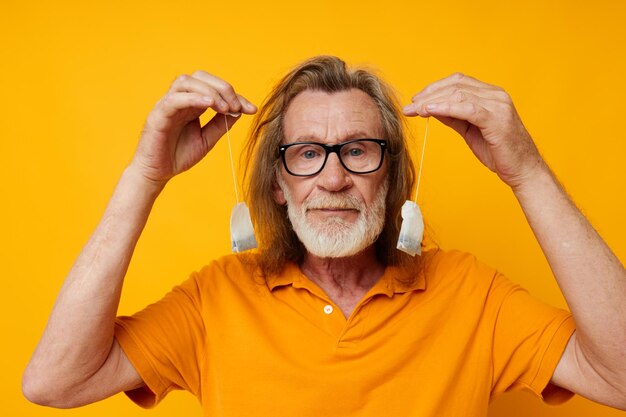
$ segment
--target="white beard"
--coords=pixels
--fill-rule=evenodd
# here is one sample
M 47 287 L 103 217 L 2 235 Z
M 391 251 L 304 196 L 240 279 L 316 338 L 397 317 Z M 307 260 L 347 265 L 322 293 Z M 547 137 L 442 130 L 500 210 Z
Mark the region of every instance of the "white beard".
M 288 215 L 295 233 L 308 251 L 315 256 L 326 258 L 340 258 L 355 255 L 372 245 L 376 240 L 382 231 L 385 219 L 386 199 L 388 188 L 388 181 L 386 180 L 377 192 L 371 207 L 366 207 L 364 203 L 354 196 L 347 194 L 322 194 L 305 200 L 301 207 L 297 207 L 282 177 L 278 174 L 277 179 L 287 201 Z M 355 222 L 350 222 L 336 216 L 332 216 L 320 221 L 313 222 L 307 216 L 308 210 L 317 208 L 333 208 L 354 209 L 358 211 L 358 217 Z

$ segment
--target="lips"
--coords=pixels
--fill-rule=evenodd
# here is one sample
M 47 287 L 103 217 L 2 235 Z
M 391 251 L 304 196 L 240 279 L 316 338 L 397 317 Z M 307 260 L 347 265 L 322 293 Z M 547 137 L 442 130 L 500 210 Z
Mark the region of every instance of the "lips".
M 344 211 L 348 210 L 361 211 L 362 207 L 362 203 L 355 197 L 350 195 L 338 196 L 333 196 L 321 195 L 312 198 L 304 202 L 303 207 L 304 211 L 315 210 Z
M 360 216 L 360 211 L 356 209 L 352 208 L 324 207 L 320 208 L 307 209 L 305 213 L 306 218 L 311 222 L 310 225 L 317 224 L 317 226 L 327 225 L 341 225 L 343 228 L 353 224 L 356 219 Z
M 359 215 L 360 211 L 354 208 L 325 207 L 319 208 L 310 208 L 305 211 L 306 215 L 315 217 L 319 219 L 341 219 L 345 221 L 351 219 L 355 216 Z
M 305 210 L 310 211 L 315 210 L 322 211 L 360 211 L 356 208 L 352 208 L 336 207 L 310 207 Z
M 336 223 L 337 222 L 351 224 L 361 214 L 363 203 L 356 197 L 349 194 L 319 194 L 311 197 L 303 203 L 302 212 L 310 219 L 317 219 L 316 221 Z

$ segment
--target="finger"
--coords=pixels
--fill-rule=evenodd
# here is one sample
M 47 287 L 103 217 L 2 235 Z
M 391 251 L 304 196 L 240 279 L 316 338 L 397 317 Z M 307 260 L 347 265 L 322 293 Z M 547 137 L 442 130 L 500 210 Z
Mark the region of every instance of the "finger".
M 428 94 L 451 85 L 455 85 L 463 86 L 465 85 L 487 90 L 502 90 L 500 87 L 486 83 L 464 74 L 458 72 L 430 84 L 412 97 L 412 101 L 423 94 Z
M 226 133 L 227 129 L 226 123 L 228 123 L 228 129 L 232 129 L 232 127 L 237 121 L 241 117 L 235 117 L 227 115 L 221 114 L 216 114 L 213 118 L 202 127 L 202 135 L 206 142 L 209 146 L 209 149 L 213 147 L 218 140 Z
M 215 109 L 217 106 L 215 97 L 206 96 L 196 93 L 188 93 L 179 92 L 175 93 L 168 93 L 159 101 L 148 117 L 147 124 L 152 127 L 158 129 L 168 128 L 172 121 L 178 119 L 187 122 L 198 117 L 210 107 Z M 188 110 L 188 114 L 183 113 Z
M 241 104 L 241 112 L 247 114 L 255 114 L 257 110 L 257 107 L 243 96 L 239 94 L 236 95 L 238 99 Z
M 471 124 L 467 121 L 450 117 L 442 116 L 432 116 L 438 120 L 445 125 L 450 127 L 462 136 L 464 137 L 471 126 Z
M 483 90 L 470 86 L 465 86 L 461 87 L 453 85 L 432 92 L 415 99 L 411 104 L 406 105 L 403 109 L 403 113 L 410 116 L 419 115 L 423 116 L 427 113 L 424 107 L 428 103 L 448 101 L 459 102 L 472 101 L 476 103 L 480 103 L 485 106 L 489 106 L 489 101 L 491 98 L 491 94 Z
M 425 103 L 428 102 L 442 101 L 444 99 L 448 99 L 460 102 L 473 98 L 484 100 L 488 100 L 503 101 L 503 97 L 497 90 L 486 89 L 470 85 L 453 84 L 434 91 L 430 93 L 421 95 L 413 100 L 413 105 L 418 108 Z
M 228 113 L 235 114 L 241 112 L 248 114 L 253 114 L 257 111 L 257 107 L 244 97 L 239 94 L 236 95 L 239 103 L 239 112 L 231 107 L 213 87 L 202 81 L 186 75 L 182 75 L 175 80 L 170 89 L 173 92 L 195 92 L 210 97 L 214 97 L 216 106 L 214 110 L 221 113 Z
M 436 89 L 420 93 L 412 98 L 412 103 L 405 106 L 403 109 L 404 114 L 412 116 L 424 113 L 424 105 L 431 102 L 439 102 L 447 99 L 456 102 L 473 101 L 491 109 L 495 106 L 495 102 L 506 103 L 510 102 L 510 98 L 506 92 L 499 88 L 485 88 L 483 84 L 479 85 L 464 83 L 453 83 L 455 84 L 443 85 Z
M 440 117 L 451 118 L 467 122 L 481 129 L 485 128 L 492 113 L 486 108 L 471 101 L 459 102 L 443 101 L 439 102 L 430 103 L 425 106 L 425 113 L 419 115 L 424 117 L 433 116 L 439 119 Z M 442 118 L 442 122 L 449 125 L 459 131 L 454 127 L 465 127 L 464 133 L 467 129 L 467 125 L 454 122 L 454 126 L 452 126 L 453 122 Z
M 181 75 L 173 82 L 169 92 L 192 92 L 207 96 L 215 97 L 216 101 L 219 105 L 220 108 L 228 109 L 230 105 L 225 101 L 217 90 L 212 86 L 201 80 L 188 75 Z
M 172 92 L 196 92 L 204 94 L 208 94 L 210 90 L 211 91 L 215 89 L 208 84 L 200 80 L 189 75 L 184 74 L 177 77 L 172 84 L 169 91 Z
M 228 103 L 230 112 L 239 112 L 241 109 L 241 104 L 234 89 L 231 84 L 222 79 L 204 71 L 197 71 L 192 74 L 192 77 L 197 79 L 209 85 L 217 91 L 226 103 Z
M 428 97 L 423 100 L 419 100 L 407 106 L 403 110 L 404 114 L 409 115 L 418 115 L 425 117 L 432 115 L 428 107 L 432 105 L 432 109 L 444 103 L 470 103 L 476 108 L 483 108 L 490 112 L 494 112 L 498 107 L 502 105 L 498 100 L 491 98 L 489 94 L 477 95 L 466 89 L 453 89 L 449 89 L 440 96 Z
M 219 108 L 221 113 L 230 113 L 234 114 L 239 113 L 253 114 L 257 111 L 257 107 L 240 94 L 235 94 L 237 102 L 228 101 L 223 97 L 230 95 L 234 90 L 229 84 L 222 80 L 203 71 L 196 71 L 193 76 L 189 76 L 185 75 L 181 76 L 173 83 L 172 88 L 176 91 L 198 92 L 203 94 L 212 96 L 217 92 L 219 101 L 224 102 L 223 107 L 220 102 Z M 223 89 L 219 91 L 215 88 L 221 85 Z
M 226 102 L 221 95 L 215 88 L 203 81 L 188 75 L 181 75 L 173 82 L 167 94 L 180 93 L 196 93 L 204 96 L 213 98 L 215 106 L 213 106 L 214 111 L 225 112 L 229 111 L 230 107 L 229 103 Z

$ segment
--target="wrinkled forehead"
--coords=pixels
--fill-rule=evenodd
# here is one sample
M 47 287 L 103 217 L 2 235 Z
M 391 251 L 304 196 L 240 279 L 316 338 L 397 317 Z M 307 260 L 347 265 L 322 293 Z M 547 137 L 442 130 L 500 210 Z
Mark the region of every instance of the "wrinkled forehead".
M 309 140 L 327 143 L 337 143 L 356 138 L 382 138 L 383 132 L 380 111 L 372 98 L 366 92 L 356 89 L 330 93 L 316 90 L 305 90 L 292 99 L 283 118 L 283 130 L 286 143 Z

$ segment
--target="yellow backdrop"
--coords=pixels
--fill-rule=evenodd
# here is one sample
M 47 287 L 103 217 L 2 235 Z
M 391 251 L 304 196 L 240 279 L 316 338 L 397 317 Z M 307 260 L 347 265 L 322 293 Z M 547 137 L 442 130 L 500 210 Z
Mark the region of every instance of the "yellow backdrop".
M 240 0 L 235 2 L 197 1 L 111 1 L 103 2 L 42 1 L 4 2 L 0 16 L 0 95 L 1 213 L 3 285 L 0 320 L 2 339 L 2 416 L 79 416 L 144 415 L 122 395 L 81 409 L 60 412 L 29 404 L 20 393 L 20 376 L 42 331 L 65 274 L 98 221 L 120 173 L 130 159 L 147 113 L 177 75 L 203 68 L 228 80 L 257 105 L 280 75 L 303 58 L 322 53 L 339 55 L 354 64 L 372 64 L 396 87 L 405 102 L 428 83 L 458 70 L 506 88 L 544 155 L 581 208 L 623 261 L 626 257 L 626 199 L 624 195 L 626 143 L 623 132 L 626 62 L 625 3 L 617 0 L 575 1 L 399 1 L 395 2 L 319 0 L 312 2 Z M 510 191 L 477 162 L 458 136 L 435 121 L 431 126 L 420 193 L 423 209 L 438 241 L 443 247 L 467 250 L 500 269 L 545 301 L 565 306 L 548 267 Z M 209 260 L 229 252 L 228 218 L 234 199 L 224 141 L 198 167 L 171 182 L 157 203 L 128 273 L 119 313 L 132 313 L 154 300 Z M 503 396 L 492 405 L 489 416 L 616 416 L 625 414 L 577 397 L 563 407 L 548 408 L 525 393 Z M 200 407 L 189 393 L 173 393 L 150 416 L 201 415 Z M 246 116 L 232 131 L 235 150 L 240 150 L 250 121 Z M 418 145 L 425 121 L 411 120 Z

